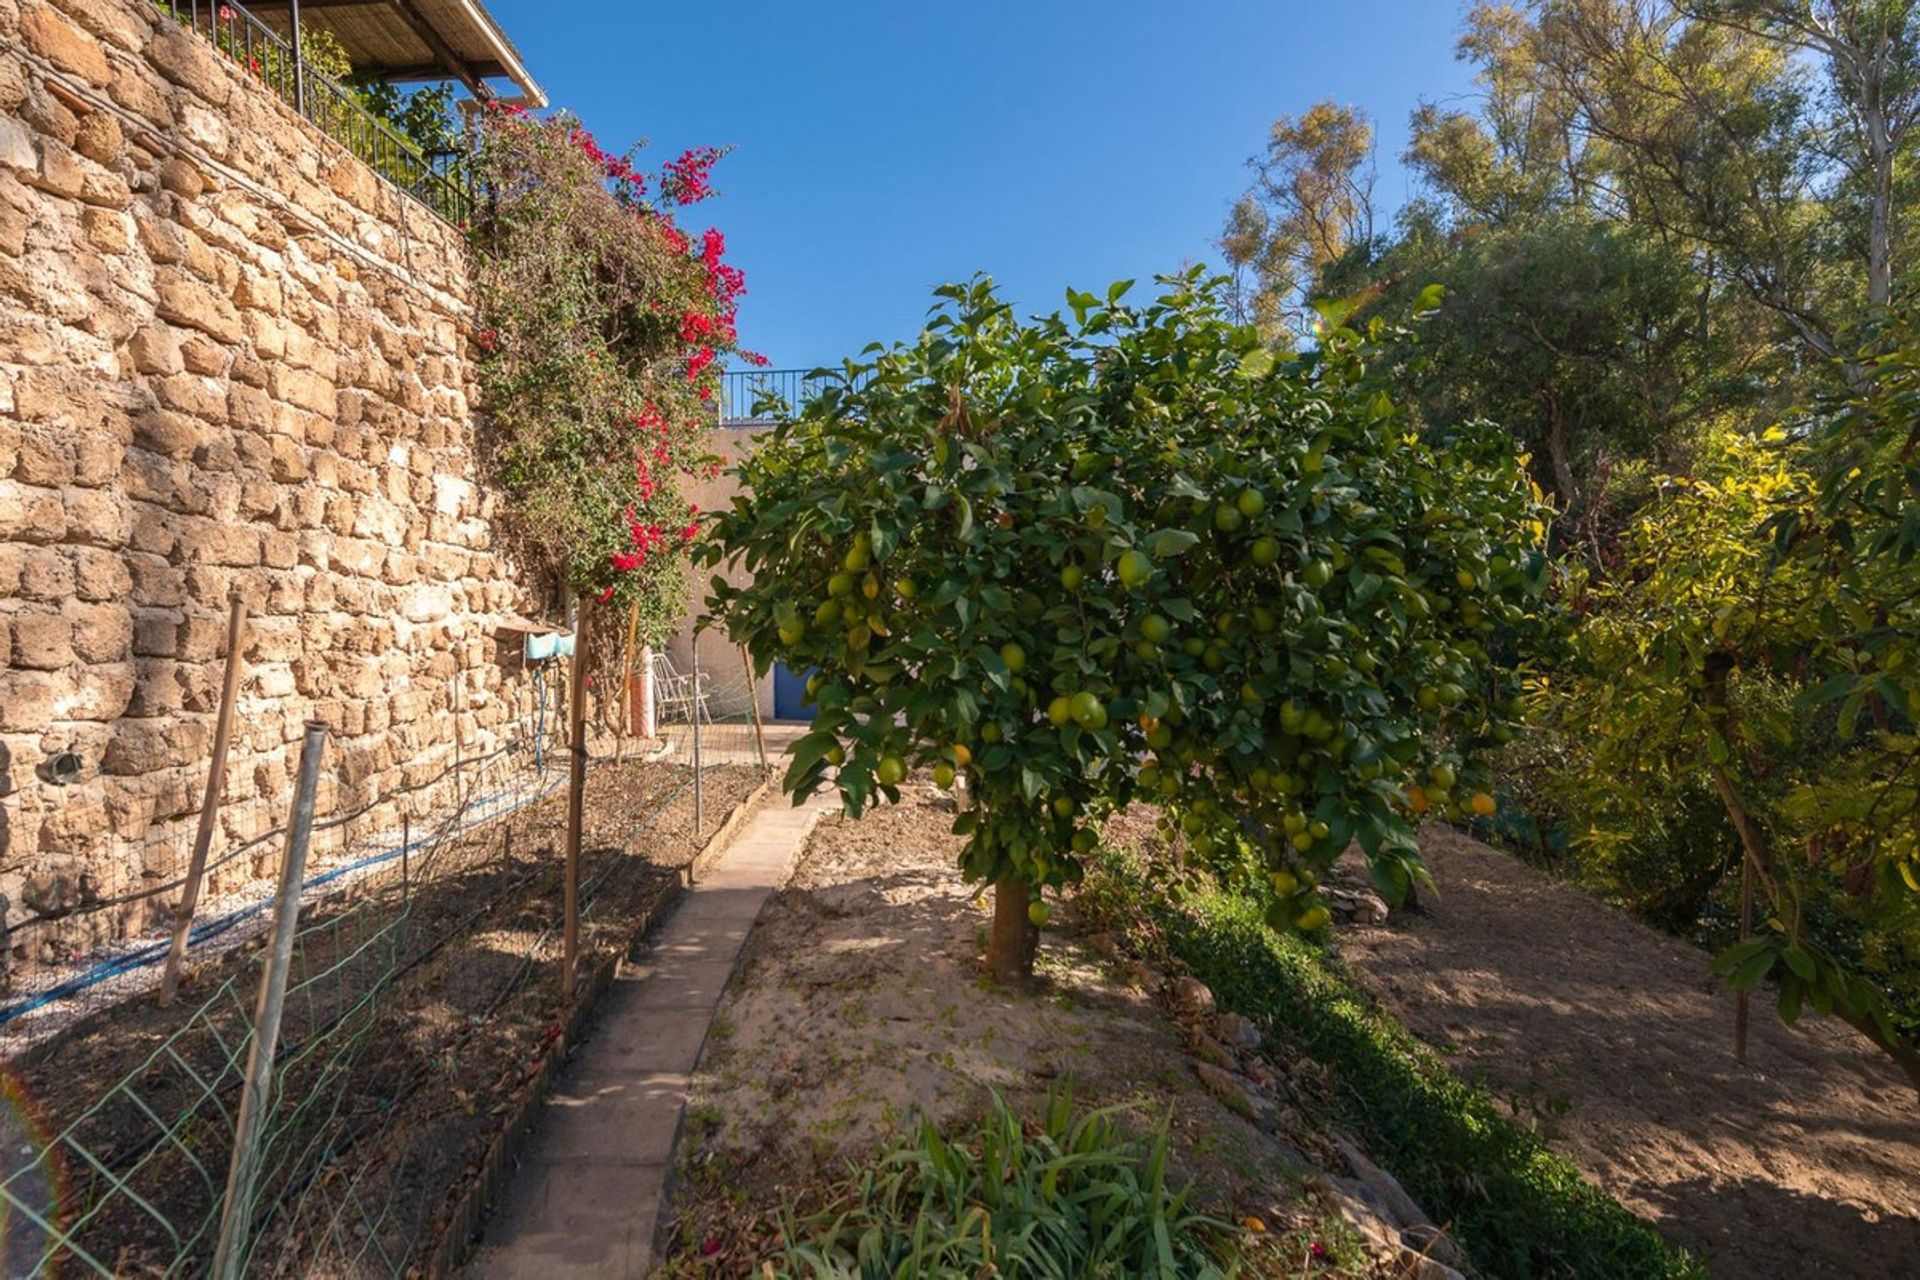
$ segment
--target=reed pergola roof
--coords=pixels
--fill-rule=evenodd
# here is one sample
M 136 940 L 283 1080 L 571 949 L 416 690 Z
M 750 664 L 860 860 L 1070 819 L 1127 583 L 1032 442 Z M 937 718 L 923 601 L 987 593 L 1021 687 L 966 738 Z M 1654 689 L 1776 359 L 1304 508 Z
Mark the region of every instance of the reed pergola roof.
M 517 50 L 479 0 L 297 0 L 302 29 L 325 29 L 338 40 L 358 74 L 393 82 L 457 79 L 478 97 L 496 96 L 486 83 L 491 77 L 510 80 L 528 107 L 545 107 L 546 95 L 527 70 Z M 284 30 L 290 23 L 294 0 L 240 0 L 248 8 Z

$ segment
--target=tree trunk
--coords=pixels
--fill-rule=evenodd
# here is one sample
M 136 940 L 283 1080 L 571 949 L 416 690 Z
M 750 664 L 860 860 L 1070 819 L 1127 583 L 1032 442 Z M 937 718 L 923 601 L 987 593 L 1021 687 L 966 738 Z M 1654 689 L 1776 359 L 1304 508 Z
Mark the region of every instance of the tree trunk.
M 1039 931 L 1029 918 L 1030 886 L 1013 879 L 1003 879 L 994 884 L 994 916 L 985 956 L 985 969 L 996 982 L 1009 986 L 1021 986 L 1031 981 Z
M 1784 910 L 1783 892 L 1765 832 L 1753 818 L 1724 766 L 1710 763 L 1709 773 L 1740 839 L 1745 858 L 1776 913 Z M 1920 1094 L 1920 1051 L 1896 1036 L 1888 1035 L 1870 1015 L 1841 1007 L 1837 1002 L 1832 1014 L 1853 1027 L 1895 1062 L 1915 1089 Z M 1727 689 L 1734 664 L 1732 656 L 1716 653 L 1708 655 L 1704 671 L 1706 696 L 1705 705 L 1711 722 L 1731 750 L 1736 740 Z
M 1561 408 L 1556 398 L 1549 395 L 1547 402 L 1548 416 L 1547 447 L 1554 484 L 1563 516 L 1574 510 L 1578 500 L 1578 489 L 1573 467 L 1570 444 L 1568 440 Z

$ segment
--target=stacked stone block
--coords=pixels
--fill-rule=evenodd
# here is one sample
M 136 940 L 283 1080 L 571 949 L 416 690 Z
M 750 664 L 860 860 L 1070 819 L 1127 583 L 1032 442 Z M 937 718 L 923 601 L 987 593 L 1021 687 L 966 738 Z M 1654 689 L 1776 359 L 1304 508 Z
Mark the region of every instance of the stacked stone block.
M 14 965 L 46 961 L 151 922 L 153 902 L 21 930 L 21 920 L 139 891 L 180 875 L 208 766 L 230 592 L 244 593 L 254 613 L 223 815 L 229 840 L 284 821 L 302 723 L 314 717 L 334 728 L 323 812 L 436 778 L 456 756 L 489 752 L 517 725 L 524 684 L 499 623 L 524 603 L 489 530 L 490 498 L 476 478 L 462 236 L 305 122 L 207 41 L 141 0 L 0 0 L 0 884 Z M 76 785 L 54 786 L 43 777 L 48 758 L 69 749 L 87 765 Z M 267 870 L 245 859 L 222 869 L 227 884 Z

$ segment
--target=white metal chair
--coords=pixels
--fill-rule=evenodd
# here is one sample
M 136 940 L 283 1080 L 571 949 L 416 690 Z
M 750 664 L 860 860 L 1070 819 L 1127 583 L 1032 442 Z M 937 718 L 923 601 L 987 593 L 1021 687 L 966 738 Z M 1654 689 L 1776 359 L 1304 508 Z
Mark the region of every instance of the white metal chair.
M 680 721 L 691 723 L 696 714 L 703 723 L 712 724 L 709 700 L 711 685 L 710 674 L 706 672 L 684 673 L 678 671 L 666 653 L 657 651 L 653 656 L 654 697 L 657 718 L 662 722 Z

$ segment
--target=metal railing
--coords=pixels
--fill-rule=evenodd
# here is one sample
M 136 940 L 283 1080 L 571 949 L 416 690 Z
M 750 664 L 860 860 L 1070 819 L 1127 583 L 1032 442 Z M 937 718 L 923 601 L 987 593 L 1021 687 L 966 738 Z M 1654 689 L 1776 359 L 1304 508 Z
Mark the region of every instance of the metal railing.
M 152 0 L 163 12 L 207 38 L 217 49 L 399 189 L 458 227 L 469 219 L 473 199 L 466 177 L 465 157 L 456 153 L 425 154 L 385 121 L 368 110 L 355 93 L 298 56 L 294 43 L 232 0 Z
M 768 425 L 798 413 L 826 387 L 843 385 L 843 377 L 835 372 L 803 369 L 752 369 L 723 373 L 718 401 L 719 426 L 743 428 Z M 865 385 L 867 374 L 855 380 L 855 386 Z

